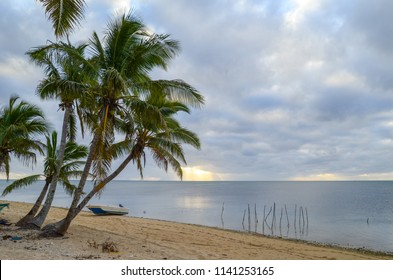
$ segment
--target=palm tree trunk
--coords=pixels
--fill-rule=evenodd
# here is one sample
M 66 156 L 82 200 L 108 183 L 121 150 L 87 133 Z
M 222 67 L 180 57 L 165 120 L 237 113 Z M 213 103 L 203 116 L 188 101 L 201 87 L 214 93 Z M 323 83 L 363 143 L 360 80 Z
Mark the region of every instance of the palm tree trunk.
M 9 175 L 7 171 L 6 162 L 6 158 L 2 151 L 0 151 L 0 172 L 4 171 L 6 174 L 7 182 L 9 179 Z
M 0 172 L 2 167 L 3 166 L 4 158 L 2 154 L 0 152 Z
M 77 188 L 74 194 L 72 202 L 69 209 L 69 212 L 73 209 L 77 207 L 78 204 L 84 189 L 85 184 L 90 173 L 90 169 L 93 162 L 98 144 L 100 138 L 98 133 L 95 133 L 93 140 L 91 144 L 89 154 L 86 160 L 85 166 Z
M 37 213 L 43 201 L 48 190 L 50 184 L 50 180 L 46 180 L 45 184 L 40 194 L 35 203 L 27 215 L 26 215 L 18 221 L 15 225 L 23 228 L 24 227 L 28 227 L 29 220 L 30 221 L 31 221 Z
M 108 176 L 92 189 L 85 197 L 77 207 L 75 206 L 69 209 L 67 216 L 63 219 L 53 224 L 49 224 L 43 228 L 43 236 L 64 236 L 67 231 L 73 220 L 82 210 L 87 204 L 93 196 L 99 192 L 103 187 L 119 175 L 125 168 L 130 162 L 133 158 L 133 154 L 131 152 L 127 157 L 119 166 L 113 173 Z
M 86 182 L 89 175 L 91 166 L 94 158 L 99 141 L 100 137 L 99 134 L 99 130 L 95 132 L 90 148 L 88 157 L 87 157 L 84 169 L 82 174 L 77 188 L 74 193 L 73 199 L 69 208 L 67 215 L 64 219 L 57 222 L 46 225 L 42 230 L 43 231 L 42 236 L 63 236 L 66 232 L 71 222 L 77 215 L 80 211 L 77 207 L 83 191 Z
M 72 103 L 65 103 L 65 110 L 63 119 L 62 132 L 61 140 L 59 149 L 57 163 L 56 167 L 56 171 L 52 179 L 44 205 L 39 214 L 29 221 L 28 222 L 29 226 L 40 228 L 43 224 L 49 212 L 51 206 L 54 199 L 55 194 L 58 180 L 58 177 L 60 173 L 61 167 L 63 163 L 65 148 L 67 140 L 69 122 L 72 108 Z

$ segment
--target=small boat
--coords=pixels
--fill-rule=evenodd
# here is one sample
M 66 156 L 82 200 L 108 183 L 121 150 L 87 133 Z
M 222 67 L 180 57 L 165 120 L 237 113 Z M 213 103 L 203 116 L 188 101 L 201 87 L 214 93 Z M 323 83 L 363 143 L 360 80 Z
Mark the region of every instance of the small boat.
M 9 208 L 9 203 L 1 203 L 0 206 L 0 213 L 2 209 L 5 208 Z
M 97 205 L 90 205 L 86 207 L 96 215 L 126 215 L 129 213 L 129 209 L 124 207 L 109 206 Z

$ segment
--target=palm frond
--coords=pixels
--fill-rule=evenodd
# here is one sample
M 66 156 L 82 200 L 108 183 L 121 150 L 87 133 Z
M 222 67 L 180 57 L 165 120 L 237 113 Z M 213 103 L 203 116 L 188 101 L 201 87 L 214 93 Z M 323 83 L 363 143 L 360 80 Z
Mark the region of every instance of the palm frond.
M 72 195 L 76 189 L 76 186 L 69 181 L 68 178 L 59 178 L 59 182 L 63 185 L 64 189 L 68 195 Z
M 84 17 L 84 12 L 86 4 L 84 0 L 39 0 L 45 8 L 45 12 L 49 19 L 52 23 L 54 31 L 56 37 L 61 37 L 69 34 L 72 29 L 80 24 L 80 22 Z
M 33 175 L 20 179 L 17 180 L 12 183 L 5 188 L 2 193 L 2 196 L 5 196 L 15 190 L 20 189 L 24 187 L 26 187 L 38 181 L 42 176 L 41 174 L 35 174 L 37 175 Z
M 182 127 L 179 127 L 179 128 L 172 130 L 170 134 L 172 141 L 178 142 L 190 145 L 196 149 L 200 149 L 201 145 L 200 140 L 196 133 L 192 132 L 192 131 Z
M 183 175 L 183 174 L 180 162 L 179 161 L 172 153 L 167 151 L 168 150 L 157 148 L 159 147 L 155 147 L 151 149 L 153 157 L 156 162 L 157 166 L 158 166 L 162 168 L 166 171 L 167 171 L 169 165 L 172 169 L 181 180 Z
M 64 174 L 64 177 L 71 176 L 75 178 L 75 176 L 73 172 L 77 172 L 79 171 L 78 169 L 85 164 L 85 161 L 73 161 L 63 165 L 61 169 L 61 174 Z
M 155 93 L 159 92 L 160 93 L 164 93 L 170 101 L 175 101 L 180 102 L 186 105 L 189 105 L 196 108 L 200 108 L 204 103 L 204 97 L 193 87 L 182 80 L 176 79 L 178 80 L 160 80 L 152 81 L 149 86 L 150 88 L 150 92 Z
M 78 143 L 72 142 L 67 142 L 65 149 L 64 158 L 64 163 L 77 160 L 86 157 L 88 153 L 88 149 L 86 146 L 77 144 Z

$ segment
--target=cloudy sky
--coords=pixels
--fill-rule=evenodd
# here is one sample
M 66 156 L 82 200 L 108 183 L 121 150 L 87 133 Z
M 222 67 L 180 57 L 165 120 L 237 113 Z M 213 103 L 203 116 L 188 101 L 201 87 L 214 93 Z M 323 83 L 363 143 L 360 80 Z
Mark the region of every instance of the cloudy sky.
M 124 11 L 132 8 L 155 33 L 167 33 L 181 42 L 182 52 L 173 62 L 167 72 L 154 72 L 156 78 L 181 78 L 197 88 L 206 97 L 206 105 L 200 110 L 194 110 L 191 115 L 181 116 L 182 122 L 200 136 L 203 148 L 199 151 L 187 148 L 188 167 L 184 169 L 186 180 L 342 180 L 393 179 L 393 27 L 391 20 L 393 1 L 389 0 L 208 0 L 195 1 L 179 0 L 164 1 L 160 0 L 89 0 L 85 19 L 71 37 L 73 41 L 86 41 L 93 31 L 102 32 L 111 16 L 118 10 Z M 0 6 L 0 104 L 6 103 L 11 95 L 15 94 L 42 107 L 54 128 L 60 129 L 61 112 L 57 112 L 57 102 L 41 102 L 35 95 L 35 88 L 43 73 L 28 61 L 24 54 L 29 48 L 43 44 L 49 39 L 53 40 L 52 31 L 40 5 L 34 0 L 2 0 Z M 176 179 L 172 172 L 167 173 L 155 167 L 153 160 L 148 160 L 144 179 Z M 11 169 L 13 177 L 32 172 L 40 173 L 40 165 L 33 169 L 23 167 L 13 158 Z M 138 179 L 135 168 L 131 166 L 118 179 Z

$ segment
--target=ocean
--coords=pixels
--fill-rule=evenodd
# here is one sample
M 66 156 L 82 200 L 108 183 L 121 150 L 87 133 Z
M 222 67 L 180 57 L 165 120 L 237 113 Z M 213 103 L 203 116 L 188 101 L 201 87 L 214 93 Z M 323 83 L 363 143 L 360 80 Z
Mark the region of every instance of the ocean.
M 137 181 L 114 181 L 107 186 L 101 195 L 92 199 L 90 204 L 116 205 L 121 204 L 130 209 L 130 216 L 188 223 L 275 236 L 341 246 L 393 253 L 393 181 L 364 181 L 308 182 L 279 181 L 265 182 L 243 182 L 237 181 L 223 182 Z M 11 201 L 34 202 L 44 182 L 39 182 L 29 187 L 15 191 L 2 199 Z M 71 200 L 60 187 L 53 205 L 67 208 Z M 0 192 L 7 184 L 6 180 L 0 180 Z M 93 186 L 89 183 L 87 190 Z

